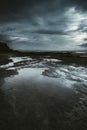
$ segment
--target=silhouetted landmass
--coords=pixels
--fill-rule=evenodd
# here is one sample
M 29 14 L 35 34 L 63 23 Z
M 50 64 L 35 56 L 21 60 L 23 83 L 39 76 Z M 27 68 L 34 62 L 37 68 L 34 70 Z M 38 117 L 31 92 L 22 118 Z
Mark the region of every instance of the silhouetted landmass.
M 6 43 L 0 42 L 0 65 L 6 64 L 12 61 L 9 59 L 10 55 L 8 54 L 11 54 L 13 51 L 8 47 Z
M 16 51 L 9 48 L 6 43 L 0 43 L 0 64 L 7 64 L 5 63 L 9 62 L 9 56 L 12 55 L 16 57 L 20 56 L 18 57 L 25 56 L 29 56 L 33 58 L 40 58 L 49 56 L 47 57 L 52 58 L 53 58 L 61 60 L 63 64 L 68 64 L 75 63 L 81 65 L 87 65 L 87 52 L 82 52 L 82 51 L 78 53 L 79 52 L 69 51 L 57 51 L 59 52 L 55 51 L 50 51 L 38 52 L 40 51 L 34 52 L 36 51 L 26 52 Z
M 0 42 L 0 53 L 8 53 L 13 51 L 8 47 L 6 43 Z

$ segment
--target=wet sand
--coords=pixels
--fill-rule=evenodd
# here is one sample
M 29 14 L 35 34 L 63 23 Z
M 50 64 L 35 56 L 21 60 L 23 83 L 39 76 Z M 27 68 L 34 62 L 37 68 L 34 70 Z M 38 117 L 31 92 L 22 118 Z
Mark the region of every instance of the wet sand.
M 28 55 L 20 53 L 20 54 L 16 52 L 15 54 L 5 54 L 0 55 L 1 56 L 0 69 L 0 130 L 10 129 L 17 130 L 86 130 L 87 128 L 87 69 L 86 62 L 82 62 L 79 60 L 78 64 L 75 60 L 72 59 L 73 62 L 69 62 L 71 61 L 70 56 L 66 56 L 60 57 L 59 56 L 53 54 L 49 55 L 50 54 L 36 54 L 28 54 Z M 63 58 L 66 57 L 65 60 L 67 57 L 67 62 L 64 62 Z M 6 58 L 3 61 L 2 55 Z M 77 58 L 76 53 L 74 58 Z M 80 57 L 82 54 L 78 56 Z

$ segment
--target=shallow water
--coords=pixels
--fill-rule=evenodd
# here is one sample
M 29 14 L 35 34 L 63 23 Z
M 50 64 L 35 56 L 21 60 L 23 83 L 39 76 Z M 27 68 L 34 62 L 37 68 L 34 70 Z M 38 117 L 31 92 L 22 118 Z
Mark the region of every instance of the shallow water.
M 5 101 L 9 104 L 9 108 L 12 109 L 8 112 L 9 114 L 11 110 L 11 115 L 10 115 L 13 120 L 12 121 L 13 126 L 10 125 L 11 118 L 6 119 L 9 120 L 7 126 L 8 128 L 24 130 L 24 129 L 39 130 L 37 129 L 46 130 L 64 130 L 68 129 L 70 130 L 77 129 L 82 128 L 80 129 L 86 130 L 87 126 L 86 124 L 87 118 L 86 114 L 87 112 L 87 68 L 85 67 L 74 65 L 76 64 L 66 65 L 62 64 L 60 60 L 51 58 L 49 57 L 42 58 L 20 57 L 9 57 L 11 58 L 13 62 L 6 65 L 4 65 L 0 66 L 1 69 L 4 69 L 4 72 L 13 71 L 17 71 L 17 73 L 11 74 L 7 76 L 3 76 L 4 81 L 2 85 L 1 86 L 1 91 L 3 92 Z M 5 123 L 5 119 L 3 119 L 3 124 Z M 1 125 L 1 126 L 3 127 L 1 128 L 6 127 Z

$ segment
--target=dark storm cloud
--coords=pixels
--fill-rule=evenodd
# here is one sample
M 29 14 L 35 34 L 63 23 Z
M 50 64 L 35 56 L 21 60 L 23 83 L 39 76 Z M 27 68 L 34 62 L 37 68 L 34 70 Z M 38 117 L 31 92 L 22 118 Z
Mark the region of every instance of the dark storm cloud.
M 62 31 L 50 30 L 38 30 L 31 33 L 45 34 L 54 35 L 57 35 L 55 34 L 60 35 L 67 35 L 67 33 L 65 33 Z
M 84 41 L 87 41 L 87 38 L 85 38 Z
M 0 41 L 3 42 L 9 42 L 10 41 L 9 36 L 1 34 L 0 35 Z
M 79 46 L 86 48 L 87 46 L 87 38 L 84 38 L 83 41 L 84 43 Z
M 54 13 L 52 12 L 58 13 L 58 10 L 60 14 L 65 10 L 63 9 L 67 9 L 66 8 L 74 6 L 78 8 L 76 9 L 82 9 L 86 10 L 87 8 L 86 9 L 87 5 L 87 2 L 82 0 L 1 0 L 0 3 L 0 23 L 12 21 L 16 22 L 17 21 L 24 20 L 22 21 L 29 20 L 33 23 L 35 23 L 33 17 L 34 19 L 35 15 L 40 15 L 40 16 L 49 14 L 50 13 Z
M 17 29 L 13 27 L 14 28 L 8 27 L 6 29 L 2 29 L 0 32 L 2 33 L 15 31 Z
M 34 8 L 38 7 L 38 9 L 36 10 L 43 12 L 43 10 L 46 11 L 52 11 L 58 9 L 56 10 L 61 10 L 62 12 L 63 8 L 70 6 L 75 6 L 79 9 L 80 8 L 86 10 L 87 10 L 87 1 L 85 0 L 1 0 L 0 3 L 0 14 L 4 15 L 7 14 L 12 15 L 14 14 L 19 15 L 16 13 L 20 13 L 22 14 L 28 10 L 30 11 L 30 15 L 31 13 L 32 8 L 35 9 L 32 7 L 36 7 Z M 43 9 L 42 7 L 44 6 L 45 8 Z M 40 11 L 39 9 L 40 7 Z M 40 13 L 39 11 L 38 13 Z
M 86 48 L 84 47 L 87 47 L 87 43 L 84 43 L 79 46 Z
M 87 15 L 86 18 L 83 19 L 81 23 L 80 23 L 78 28 L 77 31 L 85 33 L 86 31 L 87 33 Z
M 9 45 L 10 44 L 15 43 L 16 39 L 10 39 L 10 35 L 0 34 L 0 42 L 5 43 Z
M 82 0 L 2 0 L 0 4 L 0 32 L 1 36 L 0 37 L 0 41 L 4 41 L 3 40 L 9 43 L 15 43 L 18 45 L 20 42 L 20 46 L 24 43 L 28 44 L 30 48 L 36 48 L 40 47 L 38 46 L 43 47 L 39 49 L 46 49 L 46 48 L 50 49 L 55 49 L 64 47 L 69 49 L 76 45 L 75 41 L 72 39 L 74 39 L 76 35 L 71 36 L 69 35 L 74 34 L 78 32 L 84 33 L 85 32 L 86 34 L 86 27 L 85 29 L 86 23 L 80 23 L 81 20 L 79 19 L 83 16 L 80 16 L 80 14 L 85 12 L 86 10 L 87 2 Z M 77 36 L 76 40 L 78 41 L 79 38 Z M 70 37 L 73 37 L 71 40 Z M 84 44 L 84 39 L 83 42 Z M 50 48 L 49 46 L 50 43 Z M 78 12 L 79 10 L 79 14 Z

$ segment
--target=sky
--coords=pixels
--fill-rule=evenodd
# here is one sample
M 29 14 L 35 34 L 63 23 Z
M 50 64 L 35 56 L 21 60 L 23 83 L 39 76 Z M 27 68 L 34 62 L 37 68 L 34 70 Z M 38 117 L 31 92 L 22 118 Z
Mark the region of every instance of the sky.
M 24 51 L 51 51 L 72 50 L 87 50 L 87 1 L 85 0 L 1 0 L 0 5 L 0 41 L 2 42 L 6 42 L 12 49 Z

